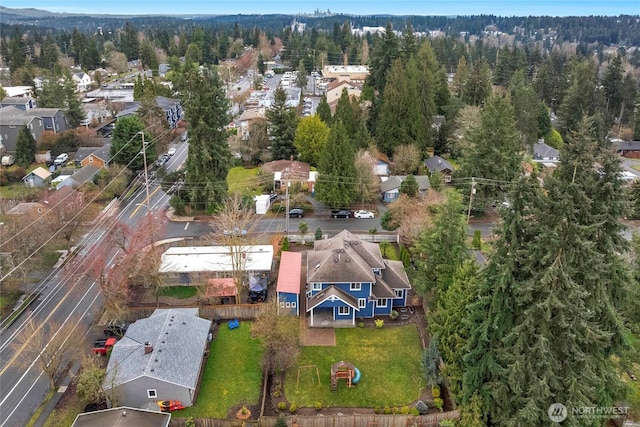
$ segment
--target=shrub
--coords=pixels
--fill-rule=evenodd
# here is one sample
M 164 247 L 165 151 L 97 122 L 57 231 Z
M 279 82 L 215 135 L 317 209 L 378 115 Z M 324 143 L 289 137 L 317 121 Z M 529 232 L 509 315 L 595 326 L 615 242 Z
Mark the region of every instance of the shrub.
M 282 401 L 278 403 L 278 409 L 281 410 L 285 410 L 287 406 L 286 402 Z
M 297 406 L 293 401 L 290 405 L 289 410 L 289 412 L 293 414 L 294 413 L 297 411 Z
M 443 399 L 439 398 L 434 398 L 434 405 L 439 409 L 442 411 L 443 409 L 444 403 Z
M 383 328 L 384 324 L 384 320 L 382 319 L 375 319 L 374 321 L 376 328 L 380 329 Z
M 409 267 L 411 264 L 411 255 L 409 251 L 406 247 L 403 246 L 400 251 L 400 258 L 405 268 Z
M 321 402 L 320 401 L 316 401 L 314 405 L 315 409 L 319 411 L 320 410 L 321 410 L 323 406 Z
M 376 414 L 380 414 L 381 412 L 381 408 L 377 406 L 374 409 L 374 413 Z
M 401 414 L 409 414 L 409 410 L 410 410 L 408 406 L 403 406 L 400 411 Z
M 476 249 L 477 250 L 481 250 L 482 248 L 481 230 L 475 230 L 473 235 L 472 244 L 472 248 Z
M 413 407 L 409 409 L 409 414 L 415 416 L 419 416 L 420 414 L 419 410 L 415 407 Z
M 315 236 L 314 234 L 315 240 L 321 240 L 323 235 L 322 231 L 320 227 L 318 227 L 315 231 Z
M 177 195 L 173 195 L 175 196 L 172 196 L 169 202 L 170 206 L 174 209 L 176 214 L 179 215 L 184 215 L 185 211 L 185 203 L 183 199 L 179 196 Z
M 274 426 L 275 427 L 287 427 L 287 423 L 285 418 L 283 416 L 279 416 Z
M 418 414 L 427 414 L 429 410 L 429 406 L 424 401 L 420 400 L 415 404 L 414 408 L 420 413 Z
M 399 411 L 398 407 L 395 407 L 395 406 L 391 408 L 392 415 L 393 413 L 394 415 L 399 413 Z
M 391 408 L 389 406 L 385 406 L 383 412 L 383 413 L 387 415 L 391 414 Z
M 281 394 L 280 390 L 275 390 L 272 392 L 272 396 L 276 398 L 280 397 L 281 395 Z
M 185 427 L 196 427 L 196 425 L 193 417 L 188 417 L 185 421 Z
M 439 426 L 440 427 L 455 427 L 455 421 L 450 419 L 446 420 L 444 420 L 440 421 Z
M 441 390 L 439 386 L 435 386 L 433 387 L 432 388 L 432 396 L 435 400 L 435 398 L 440 398 L 441 396 Z
M 365 325 L 364 322 L 359 322 L 358 325 L 359 328 L 364 328 Z
M 290 243 L 287 237 L 284 237 L 282 241 L 281 250 L 284 251 L 288 251 L 290 246 Z
M 398 311 L 394 310 L 392 310 L 390 314 L 390 318 L 393 320 L 397 319 L 399 315 Z

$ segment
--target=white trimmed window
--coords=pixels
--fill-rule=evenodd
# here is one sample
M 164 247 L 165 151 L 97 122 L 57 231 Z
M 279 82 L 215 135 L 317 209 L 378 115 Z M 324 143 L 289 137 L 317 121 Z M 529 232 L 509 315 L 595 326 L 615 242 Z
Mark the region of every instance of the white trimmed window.
M 284 310 L 285 306 L 285 302 L 280 302 L 280 308 L 283 308 Z
M 342 306 L 338 307 L 338 313 L 341 315 L 349 315 L 350 313 L 350 307 L 346 306 Z
M 312 290 L 314 291 L 318 291 L 322 290 L 322 284 L 320 283 L 313 283 L 312 286 Z
M 396 298 L 402 298 L 404 295 L 404 290 L 400 289 L 401 290 L 396 289 L 394 291 Z
M 291 303 L 290 302 L 286 302 L 285 305 L 286 308 L 290 308 L 291 307 Z
M 358 301 L 358 308 L 365 308 L 367 305 L 367 299 L 365 298 L 359 298 Z
M 157 398 L 157 393 L 156 389 L 148 389 L 147 392 L 148 398 Z
M 297 306 L 296 302 L 291 302 L 291 308 L 296 308 L 296 304 Z
M 378 299 L 376 302 L 377 307 L 380 308 L 386 308 L 388 303 L 388 300 L 386 299 Z
M 351 283 L 350 286 L 350 290 L 353 291 L 360 291 L 361 289 L 361 283 Z

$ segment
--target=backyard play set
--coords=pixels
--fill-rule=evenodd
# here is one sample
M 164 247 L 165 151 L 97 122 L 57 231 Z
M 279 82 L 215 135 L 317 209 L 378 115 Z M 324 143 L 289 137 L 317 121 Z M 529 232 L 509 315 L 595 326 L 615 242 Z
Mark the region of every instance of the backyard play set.
M 359 382 L 361 377 L 361 373 L 359 369 L 349 362 L 344 361 L 340 361 L 340 362 L 333 364 L 331 368 L 331 383 L 332 391 L 337 391 L 338 379 L 347 379 L 347 387 L 350 388 L 355 385 Z

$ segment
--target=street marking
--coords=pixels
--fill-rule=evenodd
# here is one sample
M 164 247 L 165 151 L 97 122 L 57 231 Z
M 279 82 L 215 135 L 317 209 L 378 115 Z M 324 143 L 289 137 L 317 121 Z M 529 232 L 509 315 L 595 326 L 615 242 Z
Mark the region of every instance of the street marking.
M 185 232 L 186 231 L 190 223 L 191 222 L 187 222 L 187 223 L 184 228 Z
M 140 208 L 144 206 L 146 207 L 148 202 L 147 200 L 146 203 L 140 204 L 136 207 L 132 213 L 129 218 L 130 219 L 137 213 Z M 159 186 L 158 185 L 149 195 L 149 199 L 162 188 Z M 145 198 L 146 200 L 146 195 Z

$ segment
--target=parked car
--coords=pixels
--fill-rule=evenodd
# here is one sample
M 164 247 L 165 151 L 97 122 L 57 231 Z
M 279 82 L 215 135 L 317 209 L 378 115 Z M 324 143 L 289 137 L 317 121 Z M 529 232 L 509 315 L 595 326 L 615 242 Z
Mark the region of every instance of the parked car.
M 354 218 L 363 219 L 373 219 L 374 217 L 374 213 L 366 210 L 359 210 L 354 212 Z
M 63 153 L 59 155 L 58 155 L 54 161 L 54 165 L 58 166 L 61 165 L 65 164 L 69 159 L 69 157 L 67 153 Z
M 271 193 L 269 196 L 270 202 L 272 202 L 278 198 L 278 195 L 274 193 Z
M 335 211 L 332 211 L 332 217 L 335 218 L 350 218 L 351 216 L 351 212 L 347 210 L 339 210 Z
M 302 218 L 304 215 L 304 210 L 299 208 L 289 209 L 289 217 L 295 217 Z
M 4 166 L 10 166 L 14 164 L 15 162 L 15 157 L 12 155 L 4 155 L 6 156 L 2 156 L 1 163 Z
M 170 147 L 167 153 L 169 156 L 173 156 L 176 152 L 176 148 L 175 147 L 171 147 L 171 149 Z
M 169 156 L 165 154 L 165 155 L 160 156 L 155 162 L 156 166 L 161 167 L 169 160 Z
M 223 230 L 223 235 L 226 236 L 242 237 L 247 235 L 248 231 L 249 230 L 244 229 L 240 229 L 237 227 L 235 227 L 231 230 Z
M 109 320 L 104 328 L 104 334 L 108 337 L 122 337 L 125 333 L 128 328 L 129 323 L 124 321 L 118 320 Z
M 96 340 L 92 348 L 92 352 L 95 354 L 106 355 L 109 351 L 116 343 L 117 339 L 113 337 L 109 338 Z

